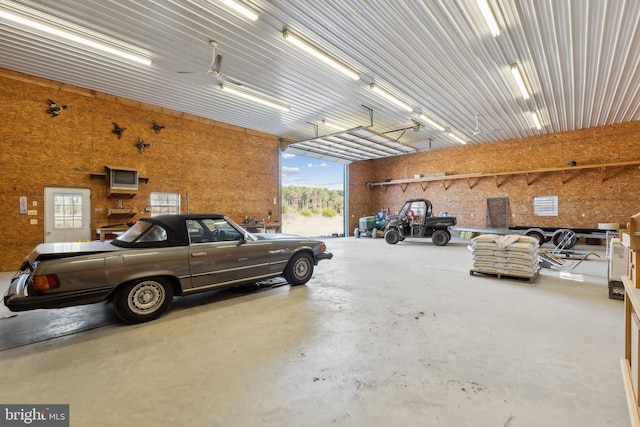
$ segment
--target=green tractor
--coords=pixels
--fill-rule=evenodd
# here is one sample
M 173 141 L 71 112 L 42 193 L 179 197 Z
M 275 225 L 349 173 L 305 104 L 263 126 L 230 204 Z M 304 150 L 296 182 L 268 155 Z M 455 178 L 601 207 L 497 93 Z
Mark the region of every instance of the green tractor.
M 383 209 L 376 214 L 372 216 L 362 217 L 359 220 L 359 226 L 354 229 L 354 237 L 359 238 L 364 235 L 364 236 L 376 238 L 378 235 L 378 231 L 382 232 L 385 229 L 387 221 L 387 212 Z

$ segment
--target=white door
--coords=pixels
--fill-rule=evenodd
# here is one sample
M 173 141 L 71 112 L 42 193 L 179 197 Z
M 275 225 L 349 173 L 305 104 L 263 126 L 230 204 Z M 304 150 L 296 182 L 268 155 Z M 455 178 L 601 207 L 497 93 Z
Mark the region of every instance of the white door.
M 45 187 L 45 205 L 44 220 L 45 230 L 44 243 L 61 242 L 72 242 L 88 240 L 92 240 L 91 231 L 91 222 L 90 189 L 81 188 Z

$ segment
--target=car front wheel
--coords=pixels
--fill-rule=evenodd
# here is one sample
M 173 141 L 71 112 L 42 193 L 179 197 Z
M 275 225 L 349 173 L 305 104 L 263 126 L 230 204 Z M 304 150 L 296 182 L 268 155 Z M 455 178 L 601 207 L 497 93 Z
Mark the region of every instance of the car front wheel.
M 302 285 L 308 282 L 313 274 L 314 265 L 311 255 L 304 253 L 298 253 L 291 258 L 284 271 L 284 276 L 288 283 L 293 286 Z
M 131 282 L 125 285 L 115 293 L 113 302 L 116 313 L 125 321 L 129 323 L 140 323 L 153 320 L 159 317 L 167 310 L 171 303 L 173 296 L 173 287 L 163 279 L 159 278 L 149 278 Z

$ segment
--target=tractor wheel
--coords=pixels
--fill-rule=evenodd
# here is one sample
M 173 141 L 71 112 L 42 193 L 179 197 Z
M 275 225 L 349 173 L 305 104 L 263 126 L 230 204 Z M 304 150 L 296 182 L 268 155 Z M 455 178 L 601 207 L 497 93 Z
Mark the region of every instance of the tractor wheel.
M 360 230 L 357 228 L 355 228 L 354 231 L 354 235 L 356 238 L 360 238 Z
M 388 244 L 396 244 L 401 239 L 397 230 L 391 229 L 386 232 L 384 236 L 385 240 Z
M 371 236 L 373 239 L 377 238 L 377 232 L 378 232 L 377 228 L 374 227 L 371 232 Z
M 432 240 L 435 245 L 440 246 L 445 246 L 448 242 L 450 238 L 448 233 L 444 230 L 436 230 L 432 235 Z

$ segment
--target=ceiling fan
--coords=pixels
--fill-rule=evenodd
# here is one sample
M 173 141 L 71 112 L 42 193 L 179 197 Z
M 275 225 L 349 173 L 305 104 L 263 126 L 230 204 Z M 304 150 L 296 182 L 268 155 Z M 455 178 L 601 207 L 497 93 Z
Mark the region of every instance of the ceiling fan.
M 221 75 L 220 71 L 222 64 L 222 55 L 216 53 L 217 42 L 213 40 L 210 40 L 209 43 L 212 48 L 212 61 L 210 67 L 205 71 L 200 72 L 186 71 L 178 71 L 178 73 L 186 74 L 190 74 L 213 75 L 215 78 Z

